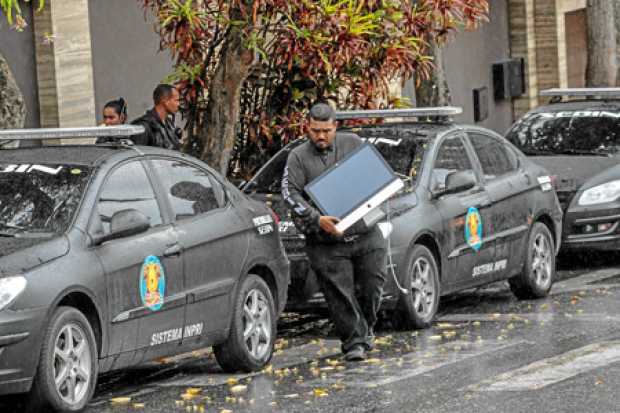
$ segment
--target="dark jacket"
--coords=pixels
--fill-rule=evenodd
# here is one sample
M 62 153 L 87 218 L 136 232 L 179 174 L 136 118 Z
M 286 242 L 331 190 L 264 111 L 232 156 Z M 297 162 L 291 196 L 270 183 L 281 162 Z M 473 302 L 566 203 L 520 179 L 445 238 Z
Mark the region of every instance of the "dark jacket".
M 154 109 L 151 109 L 142 116 L 131 122 L 134 125 L 142 125 L 145 129 L 145 133 L 132 137 L 132 141 L 137 145 L 153 146 L 177 150 L 180 148 L 180 137 L 175 128 L 173 120 L 169 117 L 163 123 Z
M 311 140 L 308 141 L 292 150 L 288 158 L 282 181 L 282 195 L 294 218 L 296 226 L 305 234 L 310 242 L 338 242 L 353 236 L 369 232 L 372 228 L 368 228 L 360 221 L 346 230 L 343 237 L 336 237 L 326 233 L 319 227 L 319 218 L 322 214 L 312 202 L 304 190 L 305 186 L 311 182 L 325 171 L 341 160 L 348 154 L 364 143 L 355 133 L 337 133 L 331 147 L 322 152 L 317 149 Z

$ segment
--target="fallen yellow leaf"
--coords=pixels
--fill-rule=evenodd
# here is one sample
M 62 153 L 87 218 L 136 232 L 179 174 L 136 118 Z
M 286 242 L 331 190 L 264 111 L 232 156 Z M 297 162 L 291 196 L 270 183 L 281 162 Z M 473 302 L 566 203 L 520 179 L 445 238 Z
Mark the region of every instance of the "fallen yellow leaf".
M 238 380 L 235 378 L 232 377 L 228 378 L 226 382 L 227 384 L 232 386 L 238 384 Z
M 432 335 L 434 336 L 429 336 L 428 339 L 434 341 L 440 341 L 442 340 L 442 336 L 440 335 Z
M 230 388 L 231 393 L 234 394 L 238 394 L 243 393 L 247 391 L 247 386 L 245 385 L 235 385 Z
M 134 403 L 133 406 L 133 408 L 138 409 L 143 409 L 145 407 L 145 403 Z
M 382 363 L 381 362 L 381 360 L 377 358 L 372 358 L 365 360 L 365 363 L 370 364 L 374 364 L 374 365 Z
M 109 401 L 114 404 L 127 404 L 131 401 L 131 397 L 115 397 L 117 398 L 113 398 Z
M 202 390 L 201 388 L 187 388 L 185 392 L 188 394 L 195 395 L 199 394 Z
M 326 390 L 318 388 L 315 388 L 313 391 L 313 395 L 317 397 L 324 397 L 328 396 L 328 392 Z

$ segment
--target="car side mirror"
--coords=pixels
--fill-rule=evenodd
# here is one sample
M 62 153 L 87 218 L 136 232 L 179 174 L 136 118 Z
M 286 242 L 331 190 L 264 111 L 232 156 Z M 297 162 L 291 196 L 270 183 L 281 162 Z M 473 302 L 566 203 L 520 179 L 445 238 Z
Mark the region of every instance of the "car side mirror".
M 470 189 L 476 186 L 477 182 L 476 176 L 472 170 L 467 170 L 463 171 L 458 171 L 450 173 L 446 176 L 446 183 L 444 187 L 433 192 L 433 197 L 437 198 L 444 195 L 459 193 Z
M 149 218 L 139 211 L 134 209 L 125 209 L 114 213 L 110 222 L 110 233 L 99 236 L 95 240 L 95 244 L 98 245 L 104 242 L 116 239 L 123 238 L 139 234 L 147 231 L 150 227 Z

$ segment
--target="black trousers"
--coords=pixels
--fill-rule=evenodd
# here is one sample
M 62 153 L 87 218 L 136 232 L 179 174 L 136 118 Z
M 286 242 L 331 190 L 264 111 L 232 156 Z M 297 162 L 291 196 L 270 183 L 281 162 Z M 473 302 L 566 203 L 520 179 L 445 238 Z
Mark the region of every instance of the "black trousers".
M 385 277 L 385 267 L 386 245 L 379 229 L 375 228 L 372 232 L 363 235 L 351 242 L 325 243 L 317 243 L 308 245 L 307 250 L 312 268 L 316 273 L 328 306 L 330 316 L 336 327 L 336 332 L 342 343 L 342 349 L 344 353 L 356 344 L 363 344 L 368 350 L 372 344 L 371 332 L 377 320 L 377 312 L 379 308 Z

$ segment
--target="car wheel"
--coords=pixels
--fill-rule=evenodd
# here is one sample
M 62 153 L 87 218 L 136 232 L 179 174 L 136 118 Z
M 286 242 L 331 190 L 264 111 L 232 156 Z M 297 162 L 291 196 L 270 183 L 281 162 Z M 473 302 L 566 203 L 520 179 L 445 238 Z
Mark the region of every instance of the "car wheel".
M 430 250 L 424 246 L 420 245 L 415 245 L 407 260 L 407 269 L 402 286 L 408 290 L 407 293 L 399 292 L 399 300 L 397 312 L 397 323 L 400 328 L 409 330 L 414 329 L 426 328 L 430 326 L 438 308 L 440 291 L 439 276 L 439 270 L 434 256 Z
M 537 221 L 533 226 L 528 238 L 526 263 L 522 273 L 509 279 L 510 288 L 517 298 L 524 299 L 540 298 L 547 296 L 552 286 L 555 275 L 555 248 L 553 238 L 547 226 Z
M 54 313 L 48 326 L 44 333 L 38 370 L 35 376 L 31 393 L 28 403 L 31 410 L 43 411 L 70 412 L 77 412 L 84 409 L 94 393 L 98 371 L 98 357 L 94 333 L 88 320 L 80 311 L 71 307 L 59 307 Z
M 271 359 L 276 335 L 276 318 L 275 303 L 268 285 L 260 277 L 250 274 L 243 282 L 235 301 L 230 332 L 227 340 L 223 343 L 214 347 L 214 353 L 219 364 L 227 372 L 233 372 L 240 371 L 249 372 L 258 370 L 264 367 Z

